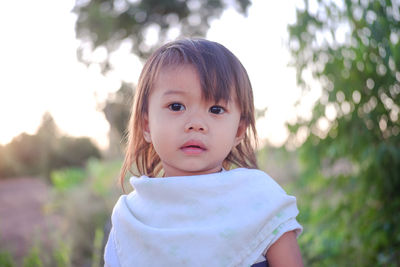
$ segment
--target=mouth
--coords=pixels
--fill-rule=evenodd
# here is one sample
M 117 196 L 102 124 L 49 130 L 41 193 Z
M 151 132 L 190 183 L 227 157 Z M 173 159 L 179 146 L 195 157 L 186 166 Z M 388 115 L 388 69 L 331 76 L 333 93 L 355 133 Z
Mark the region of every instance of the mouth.
M 198 141 L 189 141 L 185 143 L 184 143 L 182 147 L 180 149 L 186 154 L 192 155 L 199 154 L 207 150 L 205 145 L 202 142 Z

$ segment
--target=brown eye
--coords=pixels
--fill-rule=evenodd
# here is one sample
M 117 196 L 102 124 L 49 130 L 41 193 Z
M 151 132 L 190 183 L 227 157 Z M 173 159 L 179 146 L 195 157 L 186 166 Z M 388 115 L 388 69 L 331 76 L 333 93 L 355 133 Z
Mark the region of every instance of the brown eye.
M 225 110 L 223 107 L 216 105 L 211 107 L 210 106 L 209 112 L 213 113 L 214 114 L 222 114 L 226 111 Z
M 173 103 L 169 105 L 168 108 L 173 111 L 181 111 L 185 110 L 185 106 L 179 103 Z

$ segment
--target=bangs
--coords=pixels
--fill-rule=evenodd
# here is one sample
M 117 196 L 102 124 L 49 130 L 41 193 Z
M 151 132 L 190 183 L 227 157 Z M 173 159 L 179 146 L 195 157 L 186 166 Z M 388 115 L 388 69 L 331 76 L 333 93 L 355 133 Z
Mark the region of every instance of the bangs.
M 257 135 L 255 125 L 253 97 L 251 84 L 245 69 L 237 58 L 227 49 L 223 45 L 203 39 L 183 39 L 166 44 L 155 51 L 146 62 L 141 72 L 136 90 L 129 126 L 127 149 L 120 176 L 120 181 L 122 185 L 128 171 L 136 174 L 131 168 L 136 165 L 137 176 L 146 175 L 153 178 L 159 175 L 163 167 L 161 161 L 152 144 L 144 140 L 143 131 L 145 126 L 144 119 L 148 113 L 148 104 L 151 91 L 160 72 L 165 68 L 191 65 L 197 72 L 202 92 L 202 100 L 218 102 L 222 101 L 227 102 L 235 101 L 240 108 L 241 120 L 246 126 L 243 140 L 233 148 L 223 162 L 223 167 L 228 170 L 231 165 L 248 168 L 257 168 L 257 162 L 253 145 L 257 145 Z
M 238 70 L 238 60 L 226 48 L 219 44 L 211 42 L 206 42 L 194 39 L 195 40 L 186 40 L 178 41 L 160 48 L 161 51 L 158 53 L 157 66 L 155 71 L 156 76 L 163 68 L 181 66 L 187 64 L 193 66 L 196 70 L 198 74 L 202 91 L 202 96 L 204 100 L 208 101 L 212 100 L 216 102 L 222 101 L 229 102 L 232 98 L 232 91 L 238 91 L 232 89 L 238 88 L 237 77 L 241 75 Z M 239 99 L 239 94 L 236 95 Z

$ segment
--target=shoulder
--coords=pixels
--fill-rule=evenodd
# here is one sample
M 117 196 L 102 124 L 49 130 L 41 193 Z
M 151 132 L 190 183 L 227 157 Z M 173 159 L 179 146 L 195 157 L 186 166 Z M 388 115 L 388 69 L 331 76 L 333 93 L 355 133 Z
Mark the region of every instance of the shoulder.
M 104 253 L 104 259 L 105 265 L 103 266 L 112 267 L 119 267 L 120 265 L 118 257 L 117 250 L 115 244 L 114 233 L 114 229 L 112 228 L 109 235 L 105 248 Z
M 266 173 L 258 169 L 240 168 L 235 168 L 237 169 L 233 169 L 226 172 L 232 175 L 236 175 L 247 176 L 248 178 L 257 179 L 274 180 Z
M 251 185 L 255 186 L 260 187 L 261 190 L 266 190 L 282 194 L 286 194 L 286 193 L 280 185 L 271 177 L 266 173 L 265 172 L 258 169 L 238 168 L 237 169 L 233 169 L 229 171 L 230 175 L 242 177 L 245 181 Z
M 113 225 L 114 225 L 116 219 L 124 217 L 128 217 L 131 216 L 131 209 L 136 197 L 136 192 L 134 191 L 128 194 L 121 195 L 115 204 L 113 208 L 112 214 L 111 217 Z

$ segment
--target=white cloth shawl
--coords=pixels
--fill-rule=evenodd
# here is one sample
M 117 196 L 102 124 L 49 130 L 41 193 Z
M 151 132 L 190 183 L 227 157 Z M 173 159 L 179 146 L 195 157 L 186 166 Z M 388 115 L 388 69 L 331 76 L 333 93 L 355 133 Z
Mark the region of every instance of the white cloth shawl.
M 130 181 L 135 190 L 131 194 L 122 196 L 117 203 L 113 211 L 112 218 L 113 228 L 109 238 L 114 241 L 116 255 L 121 266 L 143 266 L 147 267 L 156 266 L 251 266 L 267 247 L 278 239 L 277 235 L 295 229 L 298 235 L 303 230 L 295 218 L 298 213 L 295 197 L 287 195 L 281 187 L 265 173 L 258 170 L 240 168 L 206 175 L 160 178 L 149 178 L 145 176 L 138 178 L 133 177 Z

